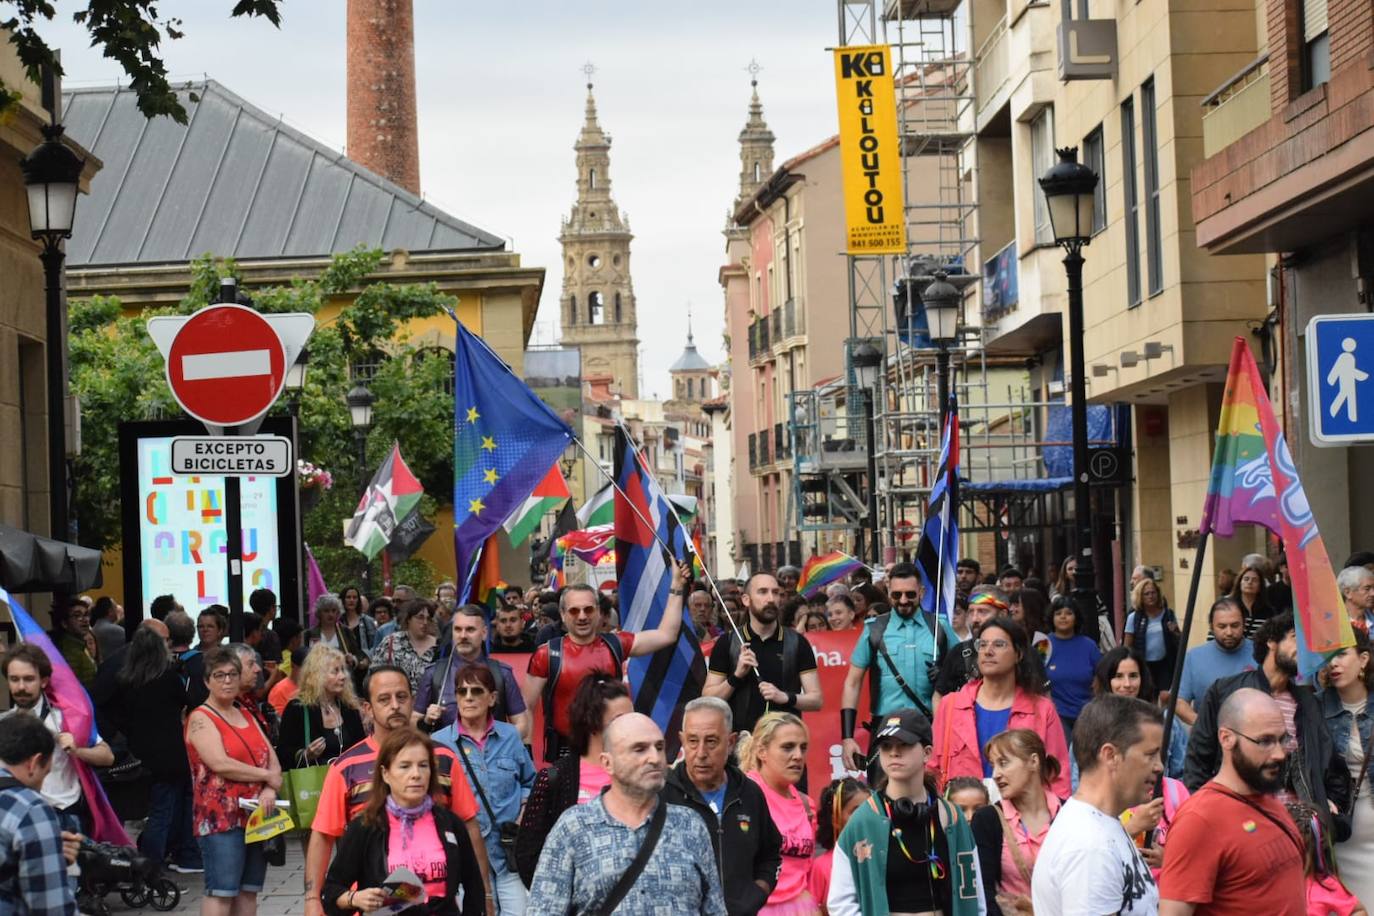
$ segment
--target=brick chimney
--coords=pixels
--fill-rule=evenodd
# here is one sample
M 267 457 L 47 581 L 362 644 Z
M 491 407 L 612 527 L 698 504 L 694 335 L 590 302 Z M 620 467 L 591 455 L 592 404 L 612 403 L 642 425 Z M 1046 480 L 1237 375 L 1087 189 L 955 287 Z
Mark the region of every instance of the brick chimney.
M 347 153 L 351 159 L 418 195 L 420 191 L 414 45 L 414 22 L 412 0 L 347 0 Z

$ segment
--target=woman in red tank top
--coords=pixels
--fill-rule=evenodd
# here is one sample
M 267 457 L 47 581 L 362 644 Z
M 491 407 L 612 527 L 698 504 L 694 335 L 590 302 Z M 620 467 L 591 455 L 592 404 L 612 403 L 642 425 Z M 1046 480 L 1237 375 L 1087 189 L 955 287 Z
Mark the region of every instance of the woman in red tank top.
M 263 843 L 244 844 L 244 825 L 249 813 L 240 806 L 240 799 L 254 800 L 269 814 L 273 812 L 281 782 L 281 768 L 270 743 L 254 720 L 233 704 L 240 691 L 242 665 L 237 653 L 226 647 L 215 647 L 205 654 L 206 683 L 210 697 L 187 717 L 186 742 L 192 777 L 192 826 L 203 853 L 206 891 L 201 914 L 255 913 L 257 893 L 263 888 L 266 866 Z

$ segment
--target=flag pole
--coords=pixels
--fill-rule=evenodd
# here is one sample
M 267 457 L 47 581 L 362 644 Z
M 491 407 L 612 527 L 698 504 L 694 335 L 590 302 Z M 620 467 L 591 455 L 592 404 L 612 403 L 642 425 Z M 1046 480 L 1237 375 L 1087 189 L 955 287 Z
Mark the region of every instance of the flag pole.
M 936 581 L 932 585 L 935 591 L 934 610 L 934 619 L 932 623 L 932 662 L 939 662 L 939 626 L 941 617 L 940 610 L 944 598 L 943 585 L 944 566 L 943 566 L 947 524 L 942 524 L 940 541 L 937 551 Z M 949 505 L 950 494 L 947 489 L 944 500 L 945 506 Z
M 601 466 L 600 459 L 591 453 L 575 434 L 573 440 L 587 457 L 592 459 L 591 463 L 607 480 L 610 485 L 624 498 L 626 503 L 650 532 L 661 548 L 672 558 L 672 550 L 659 536 L 655 527 L 639 510 L 613 477 Z M 721 608 L 725 611 L 725 604 L 717 585 L 703 559 L 701 564 L 704 575 L 716 600 Z M 747 643 L 737 624 L 726 609 L 725 616 L 742 646 Z M 624 430 L 627 440 L 635 452 L 637 459 L 643 460 L 638 446 L 628 430 Z M 690 538 L 683 538 L 690 553 L 697 559 L 701 559 Z M 663 500 L 681 526 L 681 520 L 670 500 Z

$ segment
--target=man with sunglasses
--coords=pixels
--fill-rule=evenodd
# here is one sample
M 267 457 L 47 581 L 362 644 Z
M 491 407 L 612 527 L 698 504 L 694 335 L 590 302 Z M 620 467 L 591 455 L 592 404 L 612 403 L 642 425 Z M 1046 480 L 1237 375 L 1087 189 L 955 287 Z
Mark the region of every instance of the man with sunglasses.
M 916 567 L 908 562 L 894 565 L 888 576 L 888 594 L 893 610 L 866 621 L 853 651 L 841 698 L 841 731 L 844 759 L 852 769 L 865 770 L 867 763 L 854 736 L 857 722 L 857 709 L 865 677 L 869 680 L 871 717 L 876 721 L 892 715 L 899 709 L 916 708 L 932 719 L 932 697 L 938 662 L 956 639 L 949 621 L 921 611 L 922 583 Z
M 1344 760 L 1337 754 L 1319 702 L 1311 687 L 1297 684 L 1298 670 L 1295 625 L 1292 613 L 1282 613 L 1264 622 L 1254 636 L 1254 656 L 1259 669 L 1220 679 L 1209 688 L 1198 707 L 1198 713 L 1188 743 L 1183 780 L 1190 791 L 1196 792 L 1223 768 L 1225 743 L 1220 733 L 1229 730 L 1221 714 L 1230 695 L 1250 687 L 1272 697 L 1281 712 L 1287 744 L 1287 761 L 1280 776 L 1282 801 L 1294 798 L 1314 807 L 1329 823 L 1332 803 L 1340 810 L 1347 810 L 1351 784 Z M 1333 824 L 1337 840 L 1344 840 L 1349 832 L 1349 820 Z
M 585 677 L 597 673 L 607 674 L 618 679 L 623 676 L 625 659 L 647 655 L 677 643 L 682 621 L 687 585 L 691 579 L 690 563 L 678 563 L 675 569 L 669 597 L 657 629 L 636 632 L 600 633 L 602 619 L 599 595 L 593 587 L 581 584 L 566 586 L 558 600 L 564 635 L 555 636 L 537 648 L 530 658 L 522 693 L 527 708 L 542 700 L 544 710 L 545 734 L 545 761 L 552 762 L 569 753 L 571 728 L 569 709 L 578 686 Z

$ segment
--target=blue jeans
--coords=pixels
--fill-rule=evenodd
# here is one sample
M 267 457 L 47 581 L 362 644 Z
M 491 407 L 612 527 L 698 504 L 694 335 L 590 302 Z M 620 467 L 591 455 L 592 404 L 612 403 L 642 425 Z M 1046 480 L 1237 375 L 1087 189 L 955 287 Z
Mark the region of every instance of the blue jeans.
M 145 827 L 138 839 L 139 850 L 161 865 L 170 853 L 178 866 L 199 868 L 203 862 L 200 849 L 194 838 L 191 824 L 192 810 L 191 786 L 189 780 L 155 781 L 150 786 L 149 809 Z
M 235 828 L 228 831 L 202 836 L 198 840 L 203 857 L 206 895 L 216 897 L 235 897 L 243 893 L 257 894 L 263 889 L 267 865 L 263 843 L 246 844 L 244 828 Z
M 492 865 L 492 884 L 498 903 L 499 916 L 524 916 L 527 903 L 527 890 L 518 873 L 497 865 L 494 859 Z

